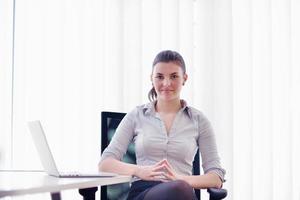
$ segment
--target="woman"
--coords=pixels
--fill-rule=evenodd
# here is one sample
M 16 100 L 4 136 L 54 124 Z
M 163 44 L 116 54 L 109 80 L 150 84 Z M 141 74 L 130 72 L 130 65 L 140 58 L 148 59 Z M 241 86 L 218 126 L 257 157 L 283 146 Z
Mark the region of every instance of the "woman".
M 154 60 L 152 67 L 151 81 L 153 86 L 148 95 L 150 102 L 144 105 L 138 106 L 126 115 L 120 124 L 111 142 L 102 154 L 102 158 L 99 164 L 99 170 L 134 176 L 133 182 L 129 194 L 128 199 L 139 200 L 162 199 L 195 199 L 193 188 L 207 188 L 211 187 L 220 188 L 224 179 L 225 170 L 221 168 L 213 131 L 209 122 L 201 112 L 192 107 L 188 106 L 186 102 L 180 99 L 180 94 L 181 90 L 188 78 L 186 71 L 185 63 L 181 55 L 174 51 L 167 50 L 159 53 Z M 137 164 L 130 164 L 120 161 L 127 150 L 128 144 L 134 140 L 136 152 Z M 200 150 L 204 175 L 192 175 L 192 170 L 193 160 L 198 148 Z

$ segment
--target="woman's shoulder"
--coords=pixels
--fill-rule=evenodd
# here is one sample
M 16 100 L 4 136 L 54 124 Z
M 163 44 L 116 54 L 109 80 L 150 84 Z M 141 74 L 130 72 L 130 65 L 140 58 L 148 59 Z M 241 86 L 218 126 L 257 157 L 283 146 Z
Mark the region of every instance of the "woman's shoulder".
M 192 118 L 198 126 L 200 129 L 204 129 L 211 126 L 210 124 L 211 124 L 207 117 L 203 114 L 203 112 L 193 107 L 189 107 L 189 112 L 192 114 L 189 114 L 193 117 Z
M 197 121 L 207 120 L 207 118 L 203 112 L 203 111 L 200 110 L 192 106 L 187 106 L 187 109 L 190 116 L 194 119 L 199 120 Z
M 186 105 L 186 109 L 188 110 L 189 114 L 193 116 L 194 117 L 198 117 L 203 115 L 203 112 L 200 110 L 192 106 L 188 105 Z
M 141 104 L 136 106 L 129 111 L 128 114 L 133 115 L 137 115 L 143 113 L 147 112 L 145 111 L 151 111 L 153 109 L 153 105 L 150 101 L 149 103 Z

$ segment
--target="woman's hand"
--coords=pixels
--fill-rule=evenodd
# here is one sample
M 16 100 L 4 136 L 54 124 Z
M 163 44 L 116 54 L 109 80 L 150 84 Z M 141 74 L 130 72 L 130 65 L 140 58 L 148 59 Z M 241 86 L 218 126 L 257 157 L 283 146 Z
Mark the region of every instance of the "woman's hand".
M 164 181 L 170 181 L 181 180 L 186 182 L 194 188 L 208 188 L 212 187 L 217 188 L 221 188 L 222 186 L 222 182 L 220 178 L 216 173 L 212 172 L 208 172 L 208 173 L 203 175 L 189 176 L 181 175 L 176 173 L 176 171 L 175 171 L 167 160 L 163 160 L 162 163 L 163 168 L 165 173 L 164 172 L 164 176 L 165 178 L 161 180 Z
M 165 182 L 173 180 L 183 180 L 183 176 L 177 174 L 170 164 L 165 158 L 154 165 L 150 166 L 137 166 L 137 169 L 134 175 L 142 179 L 142 180 L 157 181 L 161 181 Z
M 134 174 L 136 176 L 142 179 L 142 180 L 155 181 L 163 181 L 164 176 L 165 172 L 164 171 L 165 165 L 163 164 L 164 162 L 164 160 L 163 160 L 151 166 L 137 166 L 137 168 Z
M 182 179 L 183 177 L 181 175 L 177 174 L 175 170 L 172 167 L 169 162 L 165 159 L 161 161 L 162 167 L 163 165 L 164 173 L 165 181 L 183 180 Z

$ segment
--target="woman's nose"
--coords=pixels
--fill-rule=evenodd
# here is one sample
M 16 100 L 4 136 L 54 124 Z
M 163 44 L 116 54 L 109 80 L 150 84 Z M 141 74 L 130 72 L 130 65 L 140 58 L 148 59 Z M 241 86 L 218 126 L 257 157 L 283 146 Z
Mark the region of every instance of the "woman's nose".
M 166 86 L 170 85 L 171 81 L 170 79 L 166 78 L 165 78 L 163 82 L 164 85 Z

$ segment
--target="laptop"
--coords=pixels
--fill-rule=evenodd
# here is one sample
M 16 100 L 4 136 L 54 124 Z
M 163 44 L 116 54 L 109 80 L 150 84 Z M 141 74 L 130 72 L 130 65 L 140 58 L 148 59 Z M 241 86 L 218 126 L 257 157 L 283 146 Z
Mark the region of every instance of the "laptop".
M 59 172 L 56 165 L 54 158 L 51 152 L 43 129 L 40 121 L 30 121 L 32 122 L 28 122 L 28 126 L 40 158 L 43 167 L 46 173 L 49 175 L 62 178 L 77 178 L 81 177 L 85 178 L 98 177 L 112 177 L 117 176 L 117 174 L 105 172 L 86 173 L 72 172 Z

